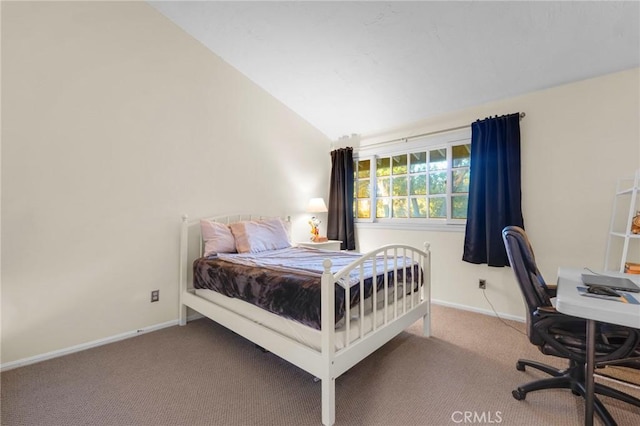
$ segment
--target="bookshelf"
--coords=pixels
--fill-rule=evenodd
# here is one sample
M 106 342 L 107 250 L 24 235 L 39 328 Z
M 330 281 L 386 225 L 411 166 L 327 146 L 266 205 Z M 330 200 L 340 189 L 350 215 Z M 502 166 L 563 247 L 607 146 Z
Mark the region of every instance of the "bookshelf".
M 617 184 L 616 189 L 605 257 L 604 269 L 609 271 L 614 270 L 621 272 L 625 272 L 625 265 L 633 267 L 629 272 L 633 273 L 635 268 L 640 268 L 640 233 L 636 233 L 632 232 L 632 224 L 635 216 L 640 210 L 640 197 L 637 195 L 640 191 L 640 169 L 638 169 L 633 177 L 619 179 Z

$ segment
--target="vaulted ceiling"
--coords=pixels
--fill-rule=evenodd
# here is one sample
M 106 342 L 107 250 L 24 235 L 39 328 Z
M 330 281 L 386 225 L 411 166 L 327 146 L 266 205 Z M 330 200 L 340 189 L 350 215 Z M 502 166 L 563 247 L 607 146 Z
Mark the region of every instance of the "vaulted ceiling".
M 573 1 L 493 2 L 476 1 L 446 2 L 269 2 L 151 1 L 151 5 L 227 62 L 278 99 L 332 139 L 351 133 L 367 134 L 464 108 L 596 76 L 640 66 L 640 3 L 635 1 L 619 2 L 601 1 L 577 2 Z

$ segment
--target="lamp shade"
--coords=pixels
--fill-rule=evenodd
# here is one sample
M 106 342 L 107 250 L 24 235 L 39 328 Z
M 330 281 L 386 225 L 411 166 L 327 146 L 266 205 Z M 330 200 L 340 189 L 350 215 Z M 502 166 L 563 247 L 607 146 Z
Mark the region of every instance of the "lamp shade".
M 314 213 L 318 213 L 327 212 L 328 210 L 323 198 L 312 198 L 309 202 L 307 209 L 307 212 Z

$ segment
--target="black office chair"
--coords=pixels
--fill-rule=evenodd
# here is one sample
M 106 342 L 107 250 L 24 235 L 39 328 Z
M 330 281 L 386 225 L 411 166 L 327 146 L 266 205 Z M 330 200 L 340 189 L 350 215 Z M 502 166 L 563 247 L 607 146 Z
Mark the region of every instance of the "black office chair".
M 553 289 L 547 285 L 536 265 L 533 250 L 523 229 L 515 226 L 510 226 L 503 229 L 502 234 L 510 264 L 521 290 L 527 310 L 526 314 L 527 332 L 530 341 L 544 354 L 569 359 L 569 367 L 563 371 L 535 361 L 519 359 L 515 367 L 520 371 L 524 371 L 527 366 L 543 371 L 553 377 L 534 381 L 518 387 L 512 393 L 515 399 L 524 400 L 529 392 L 545 389 L 558 388 L 569 388 L 574 394 L 585 397 L 586 331 L 586 320 L 556 312 L 550 300 Z M 603 323 L 596 323 L 596 366 L 607 362 L 625 359 L 637 355 L 636 349 L 640 343 L 640 335 L 637 330 Z M 595 383 L 595 393 L 615 398 L 640 408 L 640 400 L 632 396 L 607 386 Z M 615 421 L 600 400 L 596 396 L 594 410 L 606 425 L 616 425 Z

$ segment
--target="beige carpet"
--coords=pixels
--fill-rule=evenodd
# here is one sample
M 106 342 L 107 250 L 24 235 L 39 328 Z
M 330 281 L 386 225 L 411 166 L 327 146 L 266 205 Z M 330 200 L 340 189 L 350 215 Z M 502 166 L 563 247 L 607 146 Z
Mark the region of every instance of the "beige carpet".
M 603 376 L 615 379 L 640 387 L 640 370 L 633 368 L 614 366 L 606 366 L 605 368 L 598 370 L 597 369 L 597 373 Z
M 262 353 L 251 343 L 204 318 L 183 327 L 173 327 L 97 348 L 2 373 L 2 425 L 320 425 L 320 383 L 315 383 L 310 375 L 269 353 Z M 525 401 L 517 401 L 510 395 L 515 386 L 545 375 L 536 371 L 518 372 L 514 364 L 520 356 L 560 365 L 564 362 L 539 354 L 522 333 L 524 324 L 509 322 L 510 327 L 492 317 L 435 306 L 433 312 L 433 337 L 427 339 L 420 335 L 421 325 L 417 323 L 337 380 L 336 425 L 441 425 L 472 424 L 529 425 L 582 425 L 584 409 L 583 400 L 567 390 L 547 390 L 529 394 Z M 604 397 L 605 403 L 621 426 L 640 425 L 640 409 Z M 463 412 L 477 413 L 476 422 L 463 422 Z M 640 397 L 640 390 L 624 386 L 626 391 Z

